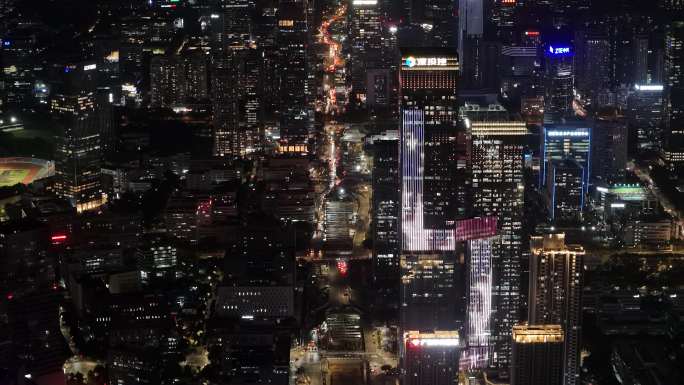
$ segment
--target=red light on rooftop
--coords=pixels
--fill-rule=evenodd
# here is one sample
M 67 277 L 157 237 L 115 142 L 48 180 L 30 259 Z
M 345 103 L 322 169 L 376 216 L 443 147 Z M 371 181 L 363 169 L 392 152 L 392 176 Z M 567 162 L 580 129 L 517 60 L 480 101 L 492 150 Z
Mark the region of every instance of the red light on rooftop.
M 531 30 L 527 30 L 529 31 L 525 31 L 525 36 L 532 37 L 536 37 L 540 36 L 540 32 L 539 31 Z
M 8 293 L 6 297 L 7 299 L 8 300 L 12 300 L 14 296 L 13 295 L 12 293 Z

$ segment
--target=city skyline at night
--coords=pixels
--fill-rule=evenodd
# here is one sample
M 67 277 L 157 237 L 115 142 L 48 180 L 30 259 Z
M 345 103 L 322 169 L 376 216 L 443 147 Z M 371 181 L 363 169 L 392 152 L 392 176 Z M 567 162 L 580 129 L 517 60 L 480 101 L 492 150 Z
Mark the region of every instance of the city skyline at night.
M 684 384 L 684 237 L 684 0 L 129 0 L 0 0 L 0 384 L 14 385 L 552 385 Z

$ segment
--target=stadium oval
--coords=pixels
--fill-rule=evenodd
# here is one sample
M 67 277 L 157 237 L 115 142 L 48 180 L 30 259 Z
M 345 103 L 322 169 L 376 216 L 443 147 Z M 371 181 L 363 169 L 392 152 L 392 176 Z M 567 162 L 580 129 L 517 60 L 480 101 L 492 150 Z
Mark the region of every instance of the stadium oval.
M 42 160 L 44 159 L 17 157 L 9 157 L 5 158 L 0 158 L 0 187 L 11 186 L 18 184 L 29 184 L 41 179 L 53 176 L 55 172 L 55 166 L 54 161 Z

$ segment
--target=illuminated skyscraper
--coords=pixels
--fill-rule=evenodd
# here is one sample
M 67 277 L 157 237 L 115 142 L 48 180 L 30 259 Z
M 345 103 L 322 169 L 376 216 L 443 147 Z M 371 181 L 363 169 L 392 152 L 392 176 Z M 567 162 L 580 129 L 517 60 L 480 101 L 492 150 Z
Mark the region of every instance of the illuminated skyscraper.
M 547 175 L 550 169 L 550 162 L 556 160 L 563 160 L 567 158 L 573 159 L 585 170 L 583 182 L 583 195 L 586 195 L 591 176 L 590 174 L 592 161 L 591 157 L 592 143 L 592 130 L 585 122 L 573 122 L 564 124 L 552 125 L 546 124 L 543 128 L 543 133 L 540 138 L 542 142 L 540 151 L 541 159 L 540 186 L 545 186 L 547 181 Z
M 563 354 L 564 338 L 563 331 L 560 325 L 517 325 L 512 328 L 512 340 L 511 385 L 563 385 Z
M 238 101 L 236 93 L 232 91 L 232 86 L 235 82 L 235 74 L 226 69 L 215 68 L 212 75 L 213 129 L 213 154 L 220 157 L 227 156 L 239 156 L 238 150 L 239 146 L 235 141 L 239 142 L 238 134 L 239 124 L 239 118 Z
M 154 56 L 150 62 L 150 86 L 151 106 L 156 107 L 171 108 L 181 104 L 185 98 L 185 80 L 183 64 L 180 58 L 176 56 Z
M 665 121 L 663 118 L 665 108 L 663 91 L 664 87 L 660 85 L 651 84 L 647 85 L 636 84 L 628 99 L 627 113 L 630 129 L 636 132 L 636 147 L 637 151 L 649 150 L 656 151 L 662 150 L 664 138 L 663 127 Z
M 523 179 L 525 137 L 528 133 L 525 123 L 507 120 L 507 112 L 501 108 L 488 113 L 482 109 L 469 112 L 462 108 L 462 113 L 467 119 L 470 136 L 472 138 L 471 151 L 472 202 L 475 215 L 497 217 L 498 237 L 493 240 L 491 262 L 482 261 L 483 266 L 490 265 L 492 272 L 488 290 L 494 311 L 491 316 L 491 345 L 493 349 L 491 364 L 498 367 L 507 367 L 510 357 L 510 329 L 519 319 L 520 297 L 520 283 L 522 250 L 521 246 L 524 196 Z M 472 276 L 474 270 L 480 270 L 473 259 L 470 266 Z M 469 333 L 469 341 L 473 336 Z
M 628 122 L 620 117 L 614 119 L 598 119 L 594 120 L 594 126 L 592 129 L 592 142 L 591 149 L 592 153 L 591 176 L 593 183 L 597 184 L 602 183 L 612 183 L 622 180 L 625 175 L 628 156 Z
M 401 94 L 401 142 L 400 146 L 402 185 L 402 250 L 418 251 L 454 250 L 453 238 L 448 237 L 446 229 L 454 228 L 454 220 L 465 213 L 465 183 L 459 183 L 459 173 L 465 173 L 465 134 L 457 129 L 458 108 L 457 101 L 457 92 L 459 64 L 455 52 L 447 49 L 415 49 L 402 51 L 402 65 L 400 73 Z
M 573 159 L 567 159 L 559 160 L 552 160 L 547 175 L 546 189 L 547 195 L 547 203 L 549 215 L 549 219 L 555 222 L 561 222 L 578 223 L 582 218 L 584 208 L 583 181 L 586 170 Z
M 205 99 L 209 96 L 208 91 L 208 56 L 203 52 L 197 51 L 183 53 L 182 58 L 184 66 L 185 86 L 186 86 L 185 93 L 186 99 L 195 102 Z
M 309 139 L 313 129 L 311 122 L 313 112 L 310 108 L 308 97 L 309 93 L 308 86 L 307 53 L 308 37 L 307 0 L 280 0 L 277 18 L 277 44 L 279 52 L 278 65 L 278 83 L 280 104 L 279 109 L 280 120 L 281 152 L 305 154 L 308 150 Z
M 458 303 L 455 266 L 456 260 L 453 254 L 441 253 L 410 253 L 402 252 L 401 257 L 401 300 L 400 319 L 402 330 L 457 330 L 462 323 L 465 315 L 465 304 Z M 461 322 L 457 322 L 457 307 Z
M 372 137 L 373 145 L 373 156 L 372 183 L 373 191 L 372 216 L 374 275 L 376 287 L 383 288 L 396 288 L 399 276 L 399 254 L 400 248 L 399 225 L 400 201 L 399 154 L 399 139 L 397 130 Z
M 215 68 L 212 87 L 213 95 L 214 156 L 246 157 L 255 152 L 260 148 L 258 116 L 260 109 L 260 98 L 258 92 L 260 69 L 259 63 L 260 59 L 259 50 L 249 48 L 233 51 L 231 61 L 231 68 Z
M 410 22 L 415 25 L 421 26 L 425 31 L 429 40 L 427 43 L 429 47 L 454 47 L 457 42 L 458 35 L 455 27 L 459 24 L 456 18 L 455 1 L 451 0 L 408 0 L 407 4 L 409 12 Z
M 634 77 L 633 79 L 636 84 L 647 84 L 653 82 L 653 79 L 649 79 L 649 46 L 649 40 L 648 35 L 644 34 L 634 35 L 633 45 L 634 57 Z
M 454 384 L 458 376 L 458 365 L 454 365 L 459 359 L 461 343 L 458 332 L 454 331 L 445 331 L 429 332 L 411 331 L 405 333 L 402 350 L 405 351 L 405 363 L 404 367 L 405 373 L 403 385 L 449 385 Z
M 610 44 L 608 34 L 588 32 L 583 33 L 579 34 L 578 39 L 583 39 L 578 44 L 577 49 L 578 53 L 577 64 L 577 85 L 580 90 L 588 96 L 591 100 L 595 100 L 598 94 L 610 88 L 611 75 Z M 582 58 L 579 57 L 580 53 L 580 47 L 582 48 L 581 52 Z
M 549 43 L 544 47 L 545 65 L 545 92 L 544 96 L 545 100 L 544 121 L 549 123 L 560 122 L 562 119 L 574 116 L 572 105 L 574 97 L 573 89 L 574 85 L 574 48 L 568 43 Z
M 492 299 L 493 277 L 493 264 L 492 243 L 496 241 L 496 238 L 470 240 L 467 244 L 467 263 L 468 267 L 467 284 L 467 323 L 466 327 L 468 348 L 467 355 L 467 365 L 461 365 L 470 368 L 487 368 L 491 363 L 492 333 L 492 316 L 493 312 Z
M 349 57 L 349 64 L 351 69 L 352 85 L 352 92 L 356 94 L 360 99 L 365 99 L 366 91 L 366 82 L 367 78 L 366 71 L 368 63 L 373 59 L 377 60 L 380 53 L 381 43 L 381 24 L 380 20 L 381 12 L 380 5 L 377 0 L 351 0 L 349 16 L 349 36 L 351 44 L 351 53 Z
M 458 39 L 459 57 L 462 64 L 462 78 L 465 83 L 464 87 L 478 88 L 481 86 L 482 70 L 482 41 L 484 30 L 484 21 L 483 0 L 459 0 L 459 31 Z
M 529 323 L 533 325 L 560 324 L 564 332 L 563 361 L 563 385 L 575 385 L 580 383 L 580 375 L 581 301 L 583 274 L 583 260 L 584 250 L 581 246 L 565 244 L 565 235 L 561 233 L 532 237 L 530 243 L 531 250 L 530 267 Z
M 87 63 L 65 65 L 59 75 L 60 81 L 54 85 L 55 92 L 53 94 L 50 107 L 53 118 L 57 121 L 59 132 L 56 137 L 56 161 L 55 170 L 56 176 L 55 191 L 61 197 L 69 199 L 79 212 L 94 209 L 101 206 L 105 200 L 101 184 L 101 169 L 102 153 L 96 97 L 96 64 Z
M 402 50 L 402 62 L 400 72 L 401 123 L 400 138 L 401 212 L 401 255 L 400 259 L 401 283 L 400 324 L 406 344 L 402 344 L 402 364 L 406 382 L 413 384 L 453 384 L 459 367 L 456 359 L 450 360 L 447 375 L 438 378 L 419 375 L 420 371 L 427 374 L 445 360 L 439 355 L 415 355 L 409 336 L 410 331 L 456 331 L 465 318 L 465 304 L 458 300 L 456 280 L 456 248 L 455 225 L 459 210 L 457 175 L 458 150 L 457 141 L 457 102 L 458 60 L 455 52 L 447 49 Z M 452 352 L 455 358 L 461 353 Z
M 519 1 L 520 0 L 493 0 L 490 9 L 491 14 L 490 19 L 495 29 L 497 40 L 498 40 L 505 44 L 511 44 L 513 41 L 513 36 L 515 21 L 515 8 Z
M 182 105 L 189 101 L 195 102 L 208 97 L 208 87 L 207 76 L 208 76 L 206 55 L 196 52 L 181 55 L 153 56 L 150 63 L 150 89 L 151 103 L 153 107 L 171 108 Z
M 536 30 L 528 30 L 524 36 L 526 37 L 525 42 L 526 46 L 503 46 L 501 50 L 501 81 L 502 91 L 510 98 L 537 98 L 542 96 L 544 91 L 542 85 L 542 70 L 539 58 L 539 48 L 535 41 L 538 37 L 540 32 Z
M 665 55 L 665 60 L 666 88 L 669 110 L 669 118 L 665 154 L 666 161 L 672 173 L 672 177 L 677 177 L 684 174 L 684 64 L 684 21 L 674 21 L 666 28 Z
M 35 68 L 41 68 L 38 63 L 40 48 L 37 37 L 34 33 L 17 32 L 3 35 L 3 43 L 0 48 L 0 52 L 2 56 L 3 66 L 8 69 L 4 72 L 2 100 L 3 108 L 5 111 L 17 108 L 28 102 L 34 90 L 33 88 L 36 78 Z M 2 9 L 0 9 L 0 14 L 3 14 Z
M 254 0 L 220 0 L 220 6 L 223 12 L 223 39 L 224 47 L 229 49 L 234 48 L 240 48 L 246 46 L 252 39 L 252 14 L 256 5 Z

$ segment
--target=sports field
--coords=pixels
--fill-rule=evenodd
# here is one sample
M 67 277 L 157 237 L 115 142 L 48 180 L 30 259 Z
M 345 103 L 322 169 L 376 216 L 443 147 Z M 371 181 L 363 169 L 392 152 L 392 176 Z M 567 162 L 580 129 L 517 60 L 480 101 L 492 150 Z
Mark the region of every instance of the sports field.
M 12 186 L 19 183 L 27 183 L 25 181 L 31 172 L 30 170 L 22 169 L 6 169 L 0 168 L 0 187 L 5 186 Z
M 42 164 L 38 161 L 22 161 L 22 158 L 4 158 L 0 160 L 0 187 L 8 186 L 12 186 L 19 183 L 29 184 L 37 179 L 46 177 L 47 165 Z

